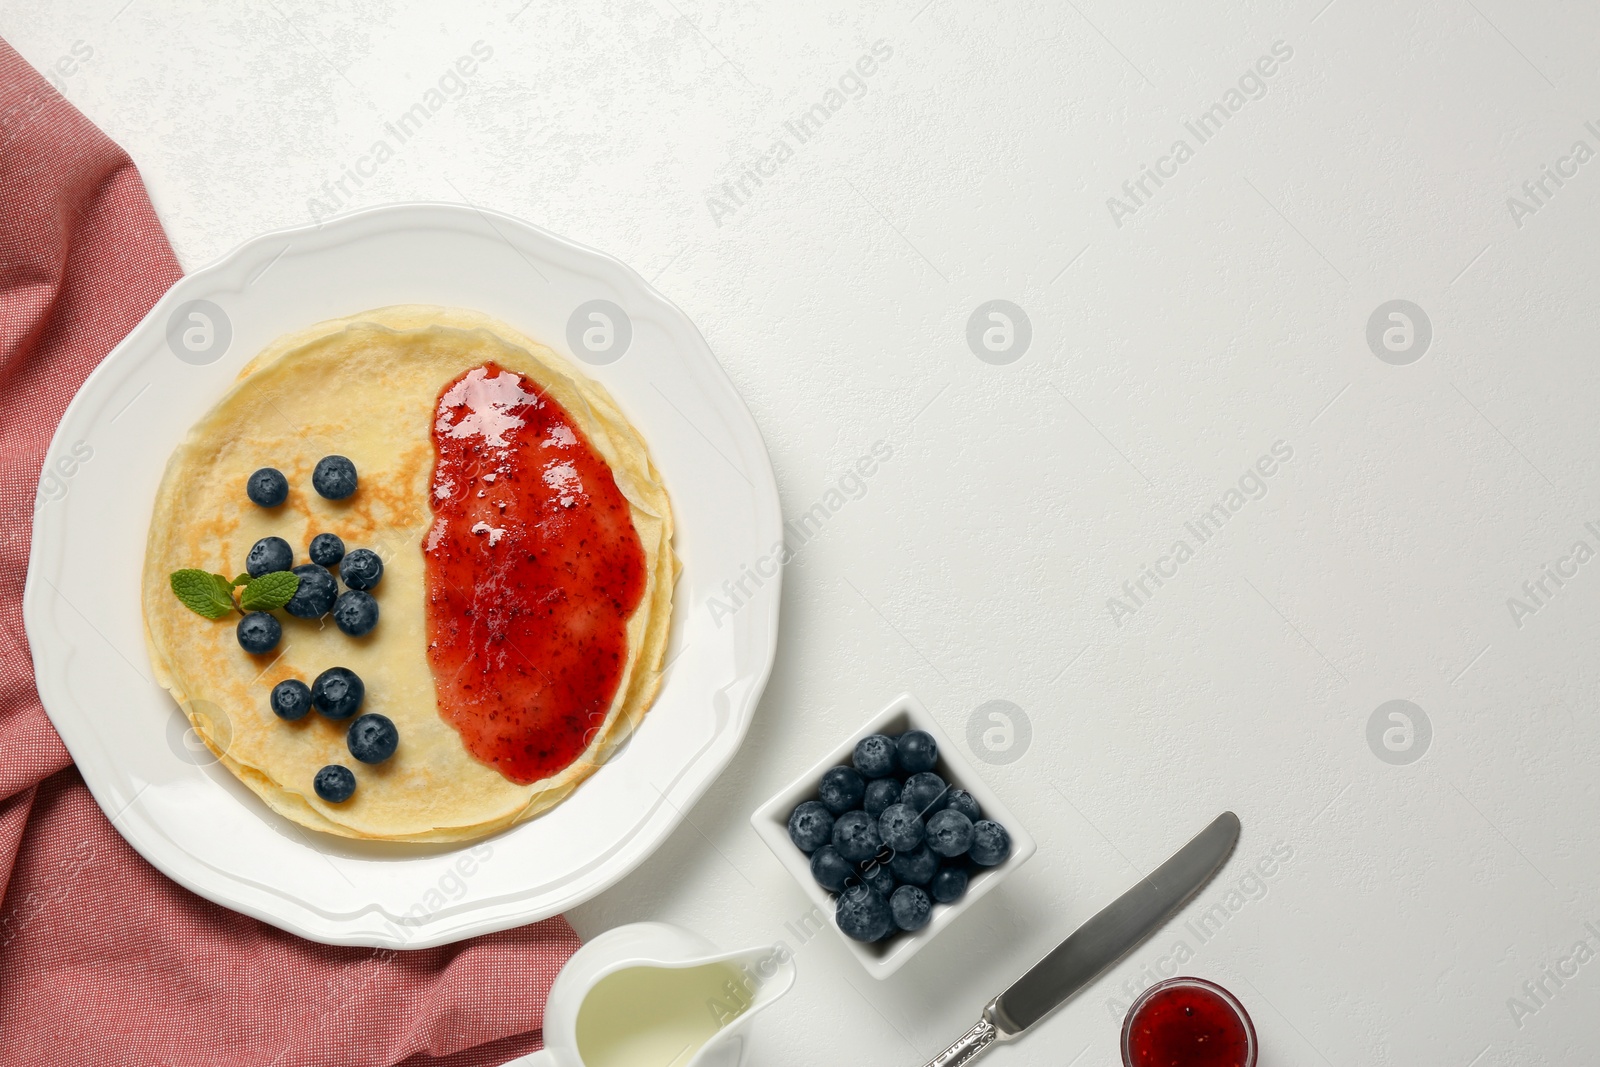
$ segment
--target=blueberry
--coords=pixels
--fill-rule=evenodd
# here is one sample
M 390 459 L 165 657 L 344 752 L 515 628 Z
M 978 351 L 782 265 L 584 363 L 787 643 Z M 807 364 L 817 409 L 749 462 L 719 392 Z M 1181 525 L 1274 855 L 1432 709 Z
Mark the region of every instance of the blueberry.
M 287 498 L 289 487 L 286 477 L 276 469 L 267 467 L 256 470 L 247 478 L 247 495 L 252 502 L 262 507 L 268 508 L 280 506 Z
M 879 733 L 861 739 L 854 748 L 852 762 L 855 768 L 867 779 L 882 778 L 891 775 L 897 766 L 895 743 L 889 738 Z
M 340 765 L 328 765 L 319 770 L 314 779 L 314 790 L 319 797 L 328 803 L 341 803 L 349 799 L 356 789 L 356 780 L 352 771 Z
M 872 858 L 883 844 L 875 819 L 863 811 L 855 810 L 840 815 L 834 825 L 832 837 L 832 844 L 842 857 L 849 861 L 859 863 Z
M 945 782 L 938 775 L 931 772 L 919 772 L 907 779 L 902 794 L 901 802 L 911 806 L 926 818 L 945 808 L 948 802 L 948 791 Z
M 885 809 L 900 799 L 902 788 L 900 783 L 891 777 L 872 780 L 866 784 L 863 800 L 863 808 L 869 815 L 880 816 Z
M 926 828 L 928 845 L 935 853 L 948 858 L 959 856 L 967 852 L 972 845 L 974 838 L 973 823 L 961 812 L 947 808 L 934 814 L 928 821 Z
M 939 868 L 939 858 L 925 844 L 912 851 L 896 853 L 890 862 L 890 869 L 894 877 L 903 884 L 926 885 L 935 875 Z
M 830 845 L 823 845 L 813 853 L 810 862 L 810 868 L 814 878 L 823 888 L 835 893 L 841 892 L 855 873 L 853 866 L 846 860 Z
M 312 700 L 311 689 L 300 679 L 287 679 L 274 686 L 270 695 L 270 705 L 273 711 L 278 717 L 287 721 L 299 720 L 310 710 Z
M 940 903 L 952 903 L 960 899 L 966 892 L 969 879 L 968 871 L 963 866 L 948 866 L 940 869 L 932 878 L 929 889 L 933 900 Z
M 887 899 L 894 891 L 896 887 L 896 881 L 889 869 L 880 864 L 870 864 L 867 869 L 862 872 L 861 879 L 867 886 Z
M 850 767 L 836 766 L 823 774 L 818 791 L 821 802 L 834 814 L 838 815 L 859 806 L 864 796 L 865 784 L 860 774 Z
M 282 571 L 288 571 L 293 565 L 293 550 L 286 540 L 275 536 L 270 536 L 258 540 L 249 551 L 246 561 L 246 572 L 252 577 L 258 577 L 265 574 Z
M 889 899 L 892 918 L 898 928 L 905 931 L 916 931 L 926 926 L 930 920 L 932 903 L 927 893 L 922 889 L 915 886 L 906 885 L 897 888 Z
M 823 803 L 813 800 L 804 802 L 793 811 L 788 821 L 788 832 L 792 842 L 803 852 L 811 853 L 831 841 L 834 822 L 834 817 Z
M 974 796 L 965 789 L 957 788 L 951 788 L 946 794 L 947 806 L 951 809 L 958 811 L 967 816 L 970 821 L 975 822 L 982 818 L 980 805 Z
M 923 821 L 917 811 L 904 803 L 896 803 L 887 808 L 879 818 L 878 829 L 882 842 L 897 852 L 909 852 L 922 844 L 925 832 Z
M 840 895 L 836 907 L 836 922 L 840 930 L 856 941 L 869 942 L 880 940 L 889 934 L 894 928 L 892 915 L 888 904 L 881 894 L 863 884 L 858 884 Z
M 1010 854 L 1011 844 L 1009 834 L 1003 826 L 991 820 L 981 820 L 973 825 L 973 840 L 968 854 L 972 862 L 981 866 L 992 867 L 1004 862 Z
M 236 627 L 236 636 L 240 645 L 245 651 L 255 654 L 261 654 L 271 651 L 279 642 L 282 632 L 281 623 L 269 612 L 259 611 L 249 613 L 243 616 Z
M 383 572 L 383 564 L 381 558 L 370 549 L 355 549 L 344 557 L 340 565 L 340 576 L 347 588 L 364 591 L 372 589 L 380 582 Z
M 332 610 L 337 594 L 337 584 L 332 574 L 325 568 L 316 564 L 304 564 L 293 568 L 292 572 L 301 579 L 293 598 L 285 605 L 285 610 L 296 617 L 311 619 L 319 618 Z
M 364 636 L 376 626 L 379 616 L 378 602 L 368 593 L 357 590 L 349 590 L 339 595 L 332 612 L 335 623 L 345 634 L 355 637 Z
M 938 756 L 937 742 L 927 731 L 913 730 L 900 735 L 897 745 L 897 753 L 901 768 L 909 774 L 932 771 L 936 765 Z
M 393 755 L 398 745 L 398 732 L 393 722 L 386 716 L 374 713 L 366 713 L 355 719 L 351 724 L 347 733 L 347 746 L 352 756 L 362 763 L 371 764 L 382 763 Z
M 313 485 L 318 494 L 330 500 L 341 500 L 350 496 L 356 491 L 358 481 L 355 466 L 348 458 L 336 454 L 320 459 L 313 470 Z
M 331 667 L 318 675 L 311 687 L 313 706 L 327 718 L 335 720 L 347 719 L 357 711 L 364 698 L 364 682 L 352 671 L 343 667 Z
M 309 552 L 310 561 L 327 569 L 338 564 L 345 555 L 345 547 L 341 538 L 331 533 L 323 533 L 315 536 L 310 543 Z

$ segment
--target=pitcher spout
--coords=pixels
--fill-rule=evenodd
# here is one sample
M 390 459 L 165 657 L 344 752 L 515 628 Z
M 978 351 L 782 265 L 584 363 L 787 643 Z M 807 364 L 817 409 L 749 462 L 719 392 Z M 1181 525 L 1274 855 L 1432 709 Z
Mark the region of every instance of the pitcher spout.
M 740 1021 L 765 1007 L 788 991 L 794 983 L 796 974 L 792 951 L 783 944 L 752 949 L 727 957 L 727 961 L 738 968 L 741 979 L 730 993 L 737 1001 L 738 1011 L 731 1015 L 728 1022 Z
M 723 985 L 724 996 L 709 1006 L 718 1023 L 718 1029 L 686 1067 L 738 1067 L 746 1061 L 748 1040 L 747 1027 L 752 1018 L 791 989 L 796 977 L 793 953 L 786 945 L 777 944 L 724 955 L 717 961 L 728 965 L 733 974 Z

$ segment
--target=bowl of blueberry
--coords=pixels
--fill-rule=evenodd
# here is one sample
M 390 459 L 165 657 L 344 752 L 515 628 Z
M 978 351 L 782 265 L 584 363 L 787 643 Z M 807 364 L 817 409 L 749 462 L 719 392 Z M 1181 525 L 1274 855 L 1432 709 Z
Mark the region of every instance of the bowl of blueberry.
M 895 972 L 933 937 L 1034 853 L 1036 844 L 973 769 L 921 704 L 909 694 L 897 698 L 856 734 L 755 812 L 751 821 L 759 835 L 823 912 L 867 971 L 880 980 Z

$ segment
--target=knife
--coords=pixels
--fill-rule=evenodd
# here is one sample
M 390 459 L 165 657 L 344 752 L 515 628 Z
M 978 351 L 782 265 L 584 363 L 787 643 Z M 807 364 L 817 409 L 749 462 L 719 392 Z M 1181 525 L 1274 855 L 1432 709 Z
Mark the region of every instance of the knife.
M 1164 925 L 1212 879 L 1233 852 L 1240 833 L 1240 821 L 1234 813 L 1226 811 L 1142 881 L 1082 925 L 1024 975 L 984 1008 L 981 1020 L 926 1067 L 958 1067 L 969 1062 L 995 1044 L 1014 1040 L 1105 972 Z

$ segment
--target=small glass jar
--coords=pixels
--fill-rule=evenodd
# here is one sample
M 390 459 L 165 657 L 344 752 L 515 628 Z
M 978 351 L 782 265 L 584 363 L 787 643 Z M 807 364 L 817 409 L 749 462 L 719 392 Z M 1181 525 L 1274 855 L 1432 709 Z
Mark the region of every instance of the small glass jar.
M 1122 1032 L 1121 1044 L 1123 1067 L 1256 1067 L 1258 1051 L 1255 1029 L 1245 1008 L 1231 993 L 1214 983 L 1194 977 L 1176 977 L 1151 986 L 1135 1000 L 1126 1017 Z

